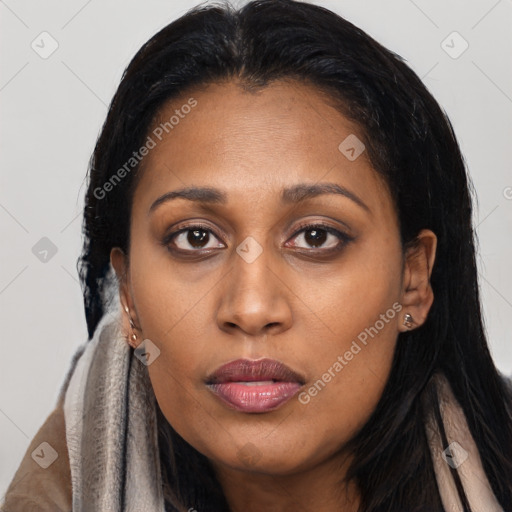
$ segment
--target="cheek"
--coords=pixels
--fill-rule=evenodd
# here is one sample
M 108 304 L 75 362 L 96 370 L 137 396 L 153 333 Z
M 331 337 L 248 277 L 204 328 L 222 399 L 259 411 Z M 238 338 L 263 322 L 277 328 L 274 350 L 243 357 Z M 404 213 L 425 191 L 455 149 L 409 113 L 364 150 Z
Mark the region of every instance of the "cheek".
M 146 337 L 155 340 L 156 344 L 165 342 L 169 339 L 180 339 L 180 346 L 188 346 L 204 334 L 201 324 L 194 317 L 203 317 L 206 312 L 206 300 L 209 292 L 214 286 L 219 277 L 218 273 L 208 271 L 204 264 L 177 264 L 170 256 L 168 250 L 150 237 L 149 230 L 134 229 L 133 238 L 141 241 L 130 250 L 130 281 L 138 319 Z
M 364 325 L 356 336 L 339 338 L 327 347 L 315 346 L 311 348 L 318 354 L 316 361 L 318 370 L 314 378 L 309 381 L 303 391 L 298 396 L 298 401 L 305 410 L 305 414 L 316 419 L 320 424 L 329 425 L 336 431 L 333 442 L 348 441 L 366 422 L 375 408 L 381 396 L 389 374 L 396 342 L 396 330 L 391 320 L 380 329 L 382 320 L 378 320 L 369 325 Z
M 150 271 L 140 273 L 138 279 L 132 280 L 134 298 L 137 309 L 137 314 L 144 338 L 151 340 L 160 349 L 160 355 L 148 368 L 156 394 L 165 397 L 166 401 L 173 401 L 174 405 L 185 406 L 190 402 L 190 393 L 194 392 L 193 386 L 198 382 L 199 364 L 204 358 L 204 344 L 208 342 L 209 333 L 207 331 L 206 319 L 211 312 L 211 306 L 208 302 L 207 283 L 196 286 L 177 277 L 156 266 L 152 266 Z
M 308 344 L 302 356 L 312 377 L 303 392 L 298 396 L 299 402 L 308 412 L 308 416 L 316 417 L 317 421 L 336 430 L 336 435 L 332 442 L 341 437 L 348 440 L 368 419 L 382 394 L 390 371 L 398 333 L 398 323 L 401 317 L 401 254 L 399 245 L 384 240 L 379 244 L 374 244 L 380 251 L 372 251 L 371 247 L 362 248 L 346 265 L 345 271 L 341 270 L 323 286 L 323 293 L 309 293 L 308 304 L 315 304 L 316 323 L 310 318 L 301 328 L 308 333 Z M 304 288 L 298 292 L 307 297 L 306 282 Z
M 402 262 L 400 246 L 392 240 L 375 241 L 368 237 L 368 242 L 364 242 L 350 250 L 337 267 L 317 279 L 313 276 L 305 275 L 293 283 L 293 291 L 305 303 L 304 314 L 297 315 L 298 330 L 307 333 L 309 350 L 315 354 L 324 353 L 328 354 L 350 348 L 350 343 L 369 328 L 378 322 L 377 328 L 382 338 L 396 335 L 397 307 L 392 305 L 401 298 L 401 284 Z M 379 349 L 373 346 L 367 353 Z
M 150 338 L 158 347 L 161 353 L 148 368 L 151 384 L 160 408 L 167 420 L 181 436 L 201 452 L 208 453 L 209 444 L 218 434 L 216 430 L 217 422 L 212 420 L 215 416 L 215 412 L 210 410 L 212 405 L 204 400 L 205 394 L 203 364 L 209 359 L 206 355 L 210 337 L 206 331 L 204 321 L 208 309 L 206 301 L 202 300 L 188 302 L 166 300 L 166 307 L 160 309 L 150 308 L 145 312 L 143 326 L 145 338 Z M 174 308 L 175 313 L 171 315 L 167 312 Z M 171 295 L 176 298 L 181 295 Z

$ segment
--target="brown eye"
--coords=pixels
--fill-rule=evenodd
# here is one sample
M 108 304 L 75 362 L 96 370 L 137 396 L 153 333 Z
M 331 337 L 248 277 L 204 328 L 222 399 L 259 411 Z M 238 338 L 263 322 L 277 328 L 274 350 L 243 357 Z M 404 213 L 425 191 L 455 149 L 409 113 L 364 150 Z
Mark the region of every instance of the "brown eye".
M 194 247 L 198 247 L 202 248 L 204 244 L 208 243 L 209 237 L 209 233 L 205 230 L 187 230 L 188 234 L 187 237 L 187 241 L 190 245 Z
M 168 246 L 172 249 L 176 249 L 183 252 L 198 252 L 202 249 L 211 249 L 224 247 L 224 245 L 218 241 L 217 237 L 213 233 L 211 229 L 201 226 L 195 225 L 180 230 L 171 234 L 164 239 L 164 244 Z
M 304 240 L 310 245 L 316 247 L 322 246 L 325 242 L 328 237 L 327 231 L 321 229 L 313 228 L 314 229 L 309 229 L 304 232 Z
M 340 248 L 353 239 L 346 234 L 329 226 L 321 224 L 304 225 L 298 232 L 296 232 L 293 238 L 295 240 L 294 247 L 309 249 L 307 248 L 330 250 Z

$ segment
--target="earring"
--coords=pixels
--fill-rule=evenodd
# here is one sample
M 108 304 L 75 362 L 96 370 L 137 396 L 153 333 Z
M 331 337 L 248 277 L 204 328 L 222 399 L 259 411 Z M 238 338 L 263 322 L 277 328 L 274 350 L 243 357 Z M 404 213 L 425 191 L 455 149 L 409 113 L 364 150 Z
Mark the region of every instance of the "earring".
M 404 316 L 404 318 L 403 325 L 408 328 L 411 328 L 413 325 L 414 320 L 413 319 L 412 315 L 411 315 L 408 313 L 407 312 Z
M 126 306 L 124 308 L 129 317 L 129 321 L 131 329 L 132 329 L 132 333 L 130 337 L 133 342 L 136 342 L 137 338 L 137 336 L 134 331 L 135 327 L 135 325 L 133 321 L 129 312 L 129 308 Z M 130 344 L 133 346 L 131 343 Z

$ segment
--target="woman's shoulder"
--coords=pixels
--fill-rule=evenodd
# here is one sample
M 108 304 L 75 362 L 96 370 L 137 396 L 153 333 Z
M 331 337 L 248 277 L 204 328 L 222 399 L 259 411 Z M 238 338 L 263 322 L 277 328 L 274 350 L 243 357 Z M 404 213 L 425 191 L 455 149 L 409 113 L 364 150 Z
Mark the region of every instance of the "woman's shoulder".
M 102 329 L 116 324 L 114 320 L 105 319 L 101 322 L 97 331 L 98 336 L 79 345 L 74 354 L 58 394 L 57 404 L 40 428 L 29 445 L 0 505 L 0 512 L 41 512 L 45 511 L 60 512 L 68 512 L 72 510 L 72 480 L 66 432 L 66 398 L 72 378 L 83 356 L 90 360 Z
M 72 510 L 72 491 L 69 458 L 66 442 L 66 434 L 63 404 L 63 398 L 61 395 L 55 408 L 49 415 L 32 440 L 8 488 L 0 508 L 4 512 L 40 512 L 45 511 L 68 512 Z

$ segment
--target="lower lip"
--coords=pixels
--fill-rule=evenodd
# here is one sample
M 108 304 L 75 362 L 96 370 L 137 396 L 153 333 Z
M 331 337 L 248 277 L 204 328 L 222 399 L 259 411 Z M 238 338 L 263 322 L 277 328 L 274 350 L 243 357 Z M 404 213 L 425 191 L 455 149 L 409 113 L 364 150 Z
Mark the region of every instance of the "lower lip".
M 209 389 L 211 390 L 226 403 L 237 410 L 244 412 L 265 412 L 276 409 L 281 406 L 296 394 L 302 385 L 297 382 L 282 382 L 264 383 L 260 384 L 252 383 L 250 385 L 239 382 L 224 382 L 226 383 L 212 384 L 208 385 Z

